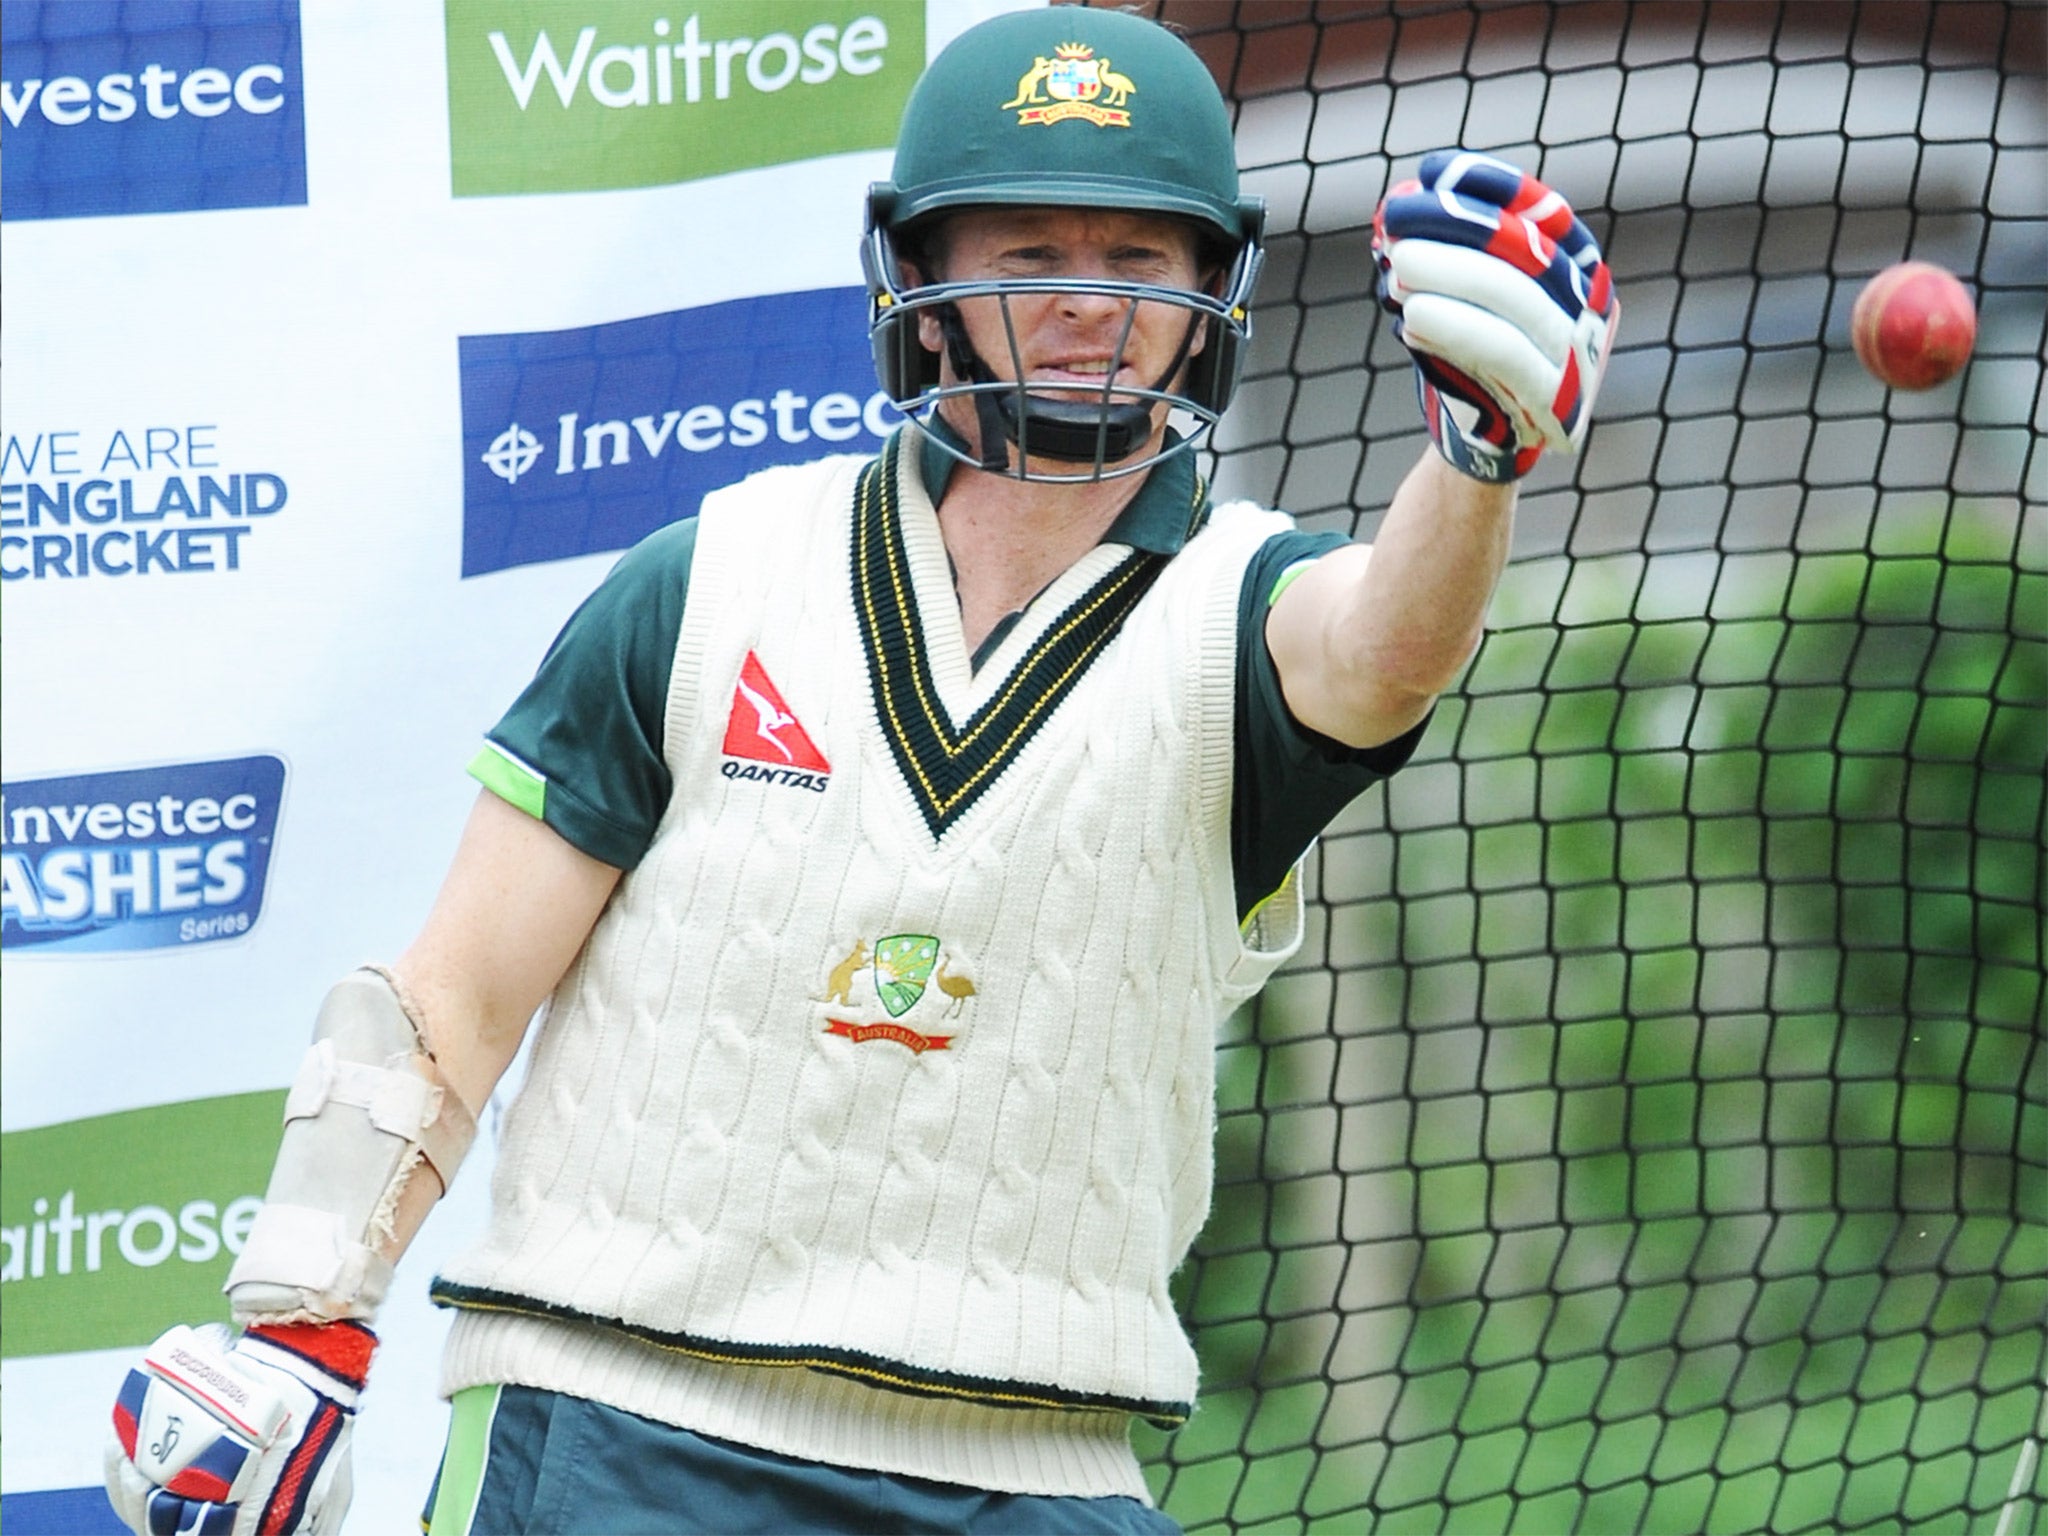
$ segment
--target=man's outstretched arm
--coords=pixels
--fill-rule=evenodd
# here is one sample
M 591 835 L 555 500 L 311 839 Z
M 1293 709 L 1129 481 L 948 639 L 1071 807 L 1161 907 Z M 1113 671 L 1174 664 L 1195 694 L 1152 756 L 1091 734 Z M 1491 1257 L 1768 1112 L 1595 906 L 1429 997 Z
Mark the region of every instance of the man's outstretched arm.
M 1431 450 L 1405 477 L 1371 546 L 1351 545 L 1330 552 L 1289 583 L 1272 606 L 1265 630 L 1286 701 L 1299 723 L 1353 747 L 1371 747 L 1395 739 L 1423 719 L 1478 648 L 1490 599 L 1509 551 L 1516 487 L 1471 480 Z
M 1381 303 L 1415 362 L 1419 401 L 1434 447 L 1399 487 L 1373 545 L 1334 550 L 1286 586 L 1272 606 L 1266 633 L 1287 702 L 1301 723 L 1355 747 L 1380 745 L 1416 724 L 1474 654 L 1482 635 L 1485 611 L 1508 555 L 1516 485 L 1546 447 L 1575 453 L 1585 439 L 1618 312 L 1608 269 L 1591 234 L 1558 194 L 1504 162 L 1459 150 L 1426 156 L 1417 178 L 1394 186 L 1376 214 L 1373 241 Z

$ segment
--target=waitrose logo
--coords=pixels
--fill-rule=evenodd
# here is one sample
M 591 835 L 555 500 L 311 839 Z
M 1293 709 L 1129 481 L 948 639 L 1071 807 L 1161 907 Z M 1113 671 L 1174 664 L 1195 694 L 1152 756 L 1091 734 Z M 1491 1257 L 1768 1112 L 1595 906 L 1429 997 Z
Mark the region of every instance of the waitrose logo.
M 669 185 L 738 170 L 889 145 L 925 57 L 924 0 L 777 0 L 709 0 L 690 8 L 631 0 L 445 0 L 453 188 L 457 197 Z
M 160 1106 L 0 1135 L 0 1300 L 6 1319 L 0 1354 L 10 1358 L 146 1344 L 174 1323 L 226 1319 L 227 1305 L 220 1288 L 252 1225 L 281 1135 L 284 1093 L 271 1091 Z

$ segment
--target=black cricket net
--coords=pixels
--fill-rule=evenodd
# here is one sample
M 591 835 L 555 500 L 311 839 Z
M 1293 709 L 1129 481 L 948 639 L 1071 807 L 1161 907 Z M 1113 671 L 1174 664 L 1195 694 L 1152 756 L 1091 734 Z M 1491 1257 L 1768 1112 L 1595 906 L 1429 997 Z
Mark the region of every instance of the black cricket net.
M 1311 864 L 1311 928 L 1301 956 L 1222 1041 L 1217 1209 L 1180 1288 L 1204 1361 L 1203 1405 L 1189 1428 L 1141 1444 L 1164 1507 L 1195 1531 L 2032 1531 L 2043 1520 L 2042 1389 L 2048 1286 L 2048 1054 L 2043 1051 L 2043 773 L 2048 747 L 2048 418 L 2041 385 L 2048 292 L 2048 125 L 2042 8 L 1994 3 L 1164 3 L 1236 102 L 1246 182 L 1272 205 L 1273 243 L 1245 388 L 1215 443 L 1218 486 L 1365 539 L 1424 442 L 1408 362 L 1373 303 L 1368 225 L 1377 198 L 1429 150 L 1463 144 L 1511 159 L 1563 191 L 1603 241 L 1619 284 L 1621 323 L 1587 451 L 1530 477 L 1490 635 L 1408 770 L 1343 815 Z M 1909 256 L 1949 267 L 1977 297 L 1980 340 L 1966 372 L 1929 392 L 1889 392 L 1861 370 L 1848 344 L 1849 307 L 1868 276 Z

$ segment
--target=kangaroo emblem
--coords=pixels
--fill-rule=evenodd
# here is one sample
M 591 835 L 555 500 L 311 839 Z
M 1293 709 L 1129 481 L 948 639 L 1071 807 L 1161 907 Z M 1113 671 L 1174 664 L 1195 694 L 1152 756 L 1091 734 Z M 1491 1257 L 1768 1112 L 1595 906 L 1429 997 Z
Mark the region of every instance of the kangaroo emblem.
M 1041 99 L 1038 88 L 1052 73 L 1052 62 L 1043 56 L 1037 56 L 1031 67 L 1020 79 L 1016 97 L 997 110 L 1009 110 Z
M 757 714 L 756 734 L 776 748 L 787 761 L 795 762 L 794 752 L 774 733 L 796 722 L 796 717 L 777 705 L 747 683 L 743 675 L 737 684 L 737 691 L 744 696 Z
M 969 977 L 948 975 L 946 960 L 941 960 L 933 980 L 939 990 L 951 1000 L 943 1017 L 953 1017 L 962 1010 L 965 1000 L 978 994 L 978 989 Z
M 869 953 L 866 941 L 857 940 L 852 952 L 829 971 L 826 995 L 818 1001 L 835 1002 L 844 1007 L 852 1007 L 851 989 L 856 975 L 868 963 Z

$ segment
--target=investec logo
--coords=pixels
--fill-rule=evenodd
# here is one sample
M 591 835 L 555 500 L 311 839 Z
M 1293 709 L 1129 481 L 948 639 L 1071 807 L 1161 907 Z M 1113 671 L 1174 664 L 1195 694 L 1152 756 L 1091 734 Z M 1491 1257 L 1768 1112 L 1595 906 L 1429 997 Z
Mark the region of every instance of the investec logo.
M 285 778 L 284 764 L 273 756 L 242 758 L 7 783 L 0 787 L 0 941 L 10 953 L 128 951 L 201 944 L 246 934 L 260 914 Z
M 218 424 L 137 424 L 105 430 L 66 428 L 6 433 L 0 441 L 0 581 L 80 579 L 235 571 L 242 567 L 248 535 L 287 504 L 288 486 L 281 474 L 249 467 L 224 449 Z
M 175 8 L 7 0 L 0 8 L 0 111 L 5 113 L 6 154 L 0 158 L 0 215 L 9 220 L 304 204 L 306 183 L 298 0 L 208 0 Z
M 702 495 L 770 465 L 875 449 L 901 419 L 875 384 L 862 289 L 841 288 L 759 297 L 574 330 L 461 338 L 460 351 L 465 466 L 463 576 L 626 547 L 660 526 L 695 512 Z
M 924 0 L 708 0 L 689 8 L 636 0 L 448 0 L 446 11 L 453 191 L 461 196 L 635 187 L 676 183 L 753 167 L 886 146 L 892 142 L 908 93 L 925 62 Z

